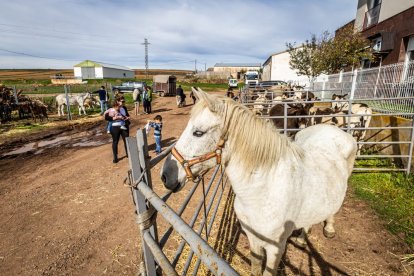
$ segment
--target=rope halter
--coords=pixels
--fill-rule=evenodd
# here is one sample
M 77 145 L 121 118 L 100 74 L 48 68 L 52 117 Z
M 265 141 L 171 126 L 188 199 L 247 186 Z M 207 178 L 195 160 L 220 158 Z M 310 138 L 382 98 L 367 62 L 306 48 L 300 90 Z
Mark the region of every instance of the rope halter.
M 172 154 L 183 167 L 186 173 L 186 175 L 187 179 L 192 180 L 196 180 L 196 178 L 192 172 L 191 167 L 196 164 L 204 162 L 213 158 L 216 158 L 216 163 L 217 165 L 221 164 L 222 160 L 222 150 L 226 141 L 222 138 L 221 138 L 218 143 L 215 150 L 195 158 L 187 160 L 183 158 L 181 154 L 179 153 L 175 147 L 173 148 L 171 152 Z

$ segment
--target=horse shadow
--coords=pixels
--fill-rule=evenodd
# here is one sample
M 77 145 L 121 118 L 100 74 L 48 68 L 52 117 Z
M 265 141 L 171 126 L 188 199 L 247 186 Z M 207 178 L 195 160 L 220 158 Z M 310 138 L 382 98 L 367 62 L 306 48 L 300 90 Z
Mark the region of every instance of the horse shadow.
M 238 243 L 241 241 L 241 235 L 247 236 L 246 235 L 239 222 L 234 211 L 234 202 L 235 196 L 231 189 L 230 189 L 227 195 L 217 234 L 217 240 L 215 241 L 214 248 L 222 258 L 231 264 L 235 256 L 237 255 L 239 259 L 250 267 L 251 265 L 249 254 L 237 248 Z M 271 271 L 272 274 L 277 275 L 286 275 L 287 270 L 288 270 L 295 275 L 306 275 L 310 273 L 314 275 L 319 273 L 317 267 L 322 275 L 349 275 L 349 274 L 333 264 L 327 261 L 316 248 L 310 240 L 306 236 L 307 247 L 303 248 L 298 245 L 289 237 L 286 248 L 291 245 L 295 248 L 293 249 L 306 253 L 308 261 L 309 271 L 305 271 L 292 262 L 287 255 L 287 251 L 286 249 L 277 271 Z M 263 237 L 252 229 L 244 227 L 244 228 L 267 242 L 273 243 L 278 246 L 275 241 L 271 241 Z M 285 225 L 285 229 L 290 228 L 293 222 L 287 222 Z M 291 237 L 298 236 L 301 231 L 294 231 Z M 268 270 L 263 261 L 262 271 Z M 243 240 L 247 240 L 246 236 Z M 249 248 L 248 243 L 246 248 Z

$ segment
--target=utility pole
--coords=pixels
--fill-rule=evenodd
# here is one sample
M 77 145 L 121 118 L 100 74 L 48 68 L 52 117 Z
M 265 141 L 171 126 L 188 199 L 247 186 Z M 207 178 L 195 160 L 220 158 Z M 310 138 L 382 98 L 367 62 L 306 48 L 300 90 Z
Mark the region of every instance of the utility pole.
M 204 68 L 205 66 L 205 72 L 206 70 L 206 62 L 205 64 Z
M 197 60 L 195 58 L 195 73 L 197 73 Z
M 148 45 L 150 44 L 147 39 L 148 38 L 144 38 L 144 43 L 142 43 L 140 44 L 145 46 L 145 74 L 147 80 L 148 77 L 148 66 L 149 68 L 148 63 Z

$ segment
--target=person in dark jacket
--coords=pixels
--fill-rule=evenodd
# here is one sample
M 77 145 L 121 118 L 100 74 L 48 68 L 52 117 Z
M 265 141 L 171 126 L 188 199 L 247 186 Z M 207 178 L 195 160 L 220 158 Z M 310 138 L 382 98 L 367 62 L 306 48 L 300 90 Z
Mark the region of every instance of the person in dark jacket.
M 120 115 L 113 117 L 109 116 L 109 112 L 105 114 L 105 120 L 109 121 L 120 120 L 124 120 L 126 124 L 125 125 L 127 129 L 121 129 L 121 126 L 112 126 L 110 131 L 112 138 L 113 163 L 117 163 L 119 161 L 118 156 L 118 145 L 120 137 L 122 137 L 126 154 L 127 158 L 128 157 L 126 141 L 126 137 L 129 137 L 129 114 L 127 109 L 124 104 L 124 99 L 120 98 L 118 101 Z
M 106 91 L 104 86 L 100 86 L 102 87 L 97 91 L 96 91 L 99 95 L 100 104 L 101 112 L 100 114 L 103 115 L 104 113 L 108 108 L 107 103 L 108 99 L 108 95 Z

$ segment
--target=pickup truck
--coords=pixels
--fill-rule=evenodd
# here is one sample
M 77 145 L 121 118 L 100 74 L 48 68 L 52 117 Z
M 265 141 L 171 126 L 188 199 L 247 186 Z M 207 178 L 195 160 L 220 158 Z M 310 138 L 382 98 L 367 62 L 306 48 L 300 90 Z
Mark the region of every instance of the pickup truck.
M 135 88 L 137 88 L 141 90 L 141 92 L 143 88 L 146 84 L 146 82 L 125 82 L 120 85 L 112 87 L 113 92 L 132 93 Z

